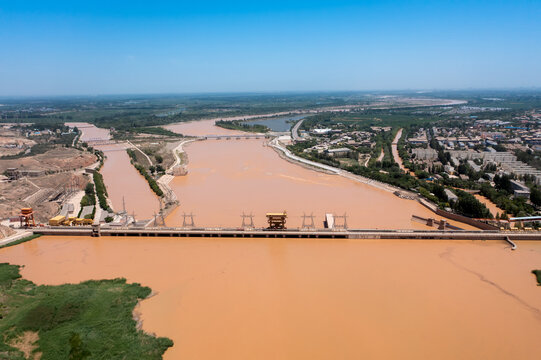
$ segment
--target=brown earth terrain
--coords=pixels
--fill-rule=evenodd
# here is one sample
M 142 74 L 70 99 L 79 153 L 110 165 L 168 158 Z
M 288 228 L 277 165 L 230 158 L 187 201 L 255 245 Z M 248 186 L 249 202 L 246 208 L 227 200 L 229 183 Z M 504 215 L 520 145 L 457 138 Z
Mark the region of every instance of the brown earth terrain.
M 96 162 L 96 157 L 92 154 L 72 148 L 56 147 L 42 154 L 14 159 L 4 159 L 0 160 L 0 173 L 2 173 L 8 168 L 16 168 L 30 170 L 59 171 L 66 170 L 74 170 L 88 166 Z
M 0 182 L 0 219 L 17 216 L 23 207 L 33 207 L 37 222 L 45 222 L 51 217 L 60 211 L 60 204 L 72 191 L 84 189 L 88 179 L 86 175 L 63 172 L 65 173 L 60 173 L 32 178 L 24 178 L 9 182 Z
M 0 156 L 10 155 L 14 155 L 19 153 L 27 149 L 36 144 L 32 139 L 29 139 L 22 135 L 19 131 L 7 128 L 2 127 L 0 130 Z
M 0 182 L 0 220 L 18 215 L 22 207 L 33 207 L 37 222 L 45 222 L 51 217 L 58 213 L 62 202 L 74 191 L 84 189 L 89 177 L 80 170 L 96 162 L 96 157 L 92 154 L 72 148 L 57 147 L 42 154 L 14 159 L 0 159 L 0 174 L 9 168 L 16 168 L 20 170 L 34 170 L 43 171 L 43 175 L 32 177 L 23 177 L 16 180 Z

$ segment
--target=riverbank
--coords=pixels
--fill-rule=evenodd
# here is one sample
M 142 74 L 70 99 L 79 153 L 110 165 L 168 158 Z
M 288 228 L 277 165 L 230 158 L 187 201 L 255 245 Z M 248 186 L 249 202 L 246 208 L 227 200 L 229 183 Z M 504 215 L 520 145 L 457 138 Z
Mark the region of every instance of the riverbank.
M 294 154 L 282 145 L 280 144 L 278 139 L 274 138 L 269 144 L 274 149 L 285 155 L 287 159 L 292 161 L 292 162 L 302 166 L 306 166 L 311 169 L 321 169 L 329 173 L 339 175 L 377 188 L 383 190 L 393 193 L 397 191 L 408 194 L 417 199 L 418 195 L 397 187 L 355 174 L 350 173 L 344 170 L 323 164 L 305 159 Z
M 129 284 L 123 279 L 88 281 L 77 284 L 68 284 L 57 286 L 38 286 L 31 282 L 21 278 L 19 265 L 0 264 L 0 288 L 2 296 L 0 331 L 3 335 L 0 339 L 0 347 L 3 355 L 9 358 L 18 358 L 23 355 L 27 359 L 52 359 L 71 358 L 74 353 L 91 355 L 95 358 L 120 359 L 128 358 L 147 359 L 159 359 L 166 350 L 173 345 L 172 340 L 165 338 L 156 338 L 136 329 L 136 323 L 131 314 L 139 300 L 144 299 L 151 293 L 150 288 L 135 284 Z

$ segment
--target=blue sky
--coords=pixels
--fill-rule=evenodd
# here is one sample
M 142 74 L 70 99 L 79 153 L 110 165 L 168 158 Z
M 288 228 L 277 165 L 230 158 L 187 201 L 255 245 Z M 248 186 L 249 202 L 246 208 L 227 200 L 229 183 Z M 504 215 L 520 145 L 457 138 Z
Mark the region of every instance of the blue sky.
M 541 0 L 489 1 L 389 1 L 231 1 L 227 2 L 207 1 L 12 1 L 0 0 L 0 96 L 41 95 L 270 91 L 424 89 L 524 87 L 541 87 Z

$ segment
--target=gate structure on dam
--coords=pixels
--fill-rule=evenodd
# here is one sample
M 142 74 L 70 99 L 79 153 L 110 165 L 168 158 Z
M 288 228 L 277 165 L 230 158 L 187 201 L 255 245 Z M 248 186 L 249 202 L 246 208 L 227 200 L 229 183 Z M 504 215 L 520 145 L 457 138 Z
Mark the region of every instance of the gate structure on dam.
M 96 225 L 91 227 L 81 226 L 76 227 L 70 226 L 41 227 L 33 228 L 34 234 L 77 236 L 124 236 L 147 237 L 188 237 L 257 238 L 301 238 L 324 239 L 412 239 L 423 240 L 499 240 L 503 241 L 526 240 L 541 240 L 541 232 L 535 231 L 511 231 L 489 230 L 398 230 L 344 229 L 335 230 L 325 229 L 292 229 L 282 230 L 227 228 L 173 228 L 161 227 L 157 228 L 133 227 L 118 228 Z

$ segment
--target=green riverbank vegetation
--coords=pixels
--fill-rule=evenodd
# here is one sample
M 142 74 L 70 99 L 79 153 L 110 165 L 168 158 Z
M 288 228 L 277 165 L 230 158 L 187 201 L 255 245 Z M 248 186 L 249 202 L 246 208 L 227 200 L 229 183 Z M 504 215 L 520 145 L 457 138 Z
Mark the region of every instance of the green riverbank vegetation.
M 107 196 L 108 196 L 106 188 L 103 180 L 103 176 L 99 172 L 95 171 L 93 174 L 93 178 L 98 199 L 99 204 L 102 209 L 106 210 L 110 209 L 107 203 Z
M 258 124 L 251 124 L 238 120 L 234 120 L 228 121 L 220 120 L 215 122 L 215 125 L 226 129 L 237 130 L 248 132 L 263 133 L 270 131 L 270 129 L 266 126 Z
M 537 279 L 538 286 L 541 286 L 541 270 L 532 270 L 532 275 L 533 273 L 536 277 L 536 281 Z
M 0 246 L 0 249 L 5 248 L 11 246 L 17 245 L 22 243 L 30 241 L 43 235 L 39 234 L 33 234 L 28 236 L 12 242 Z M 1 321 L 1 316 L 0 319 Z
M 77 284 L 68 284 L 56 286 L 38 285 L 21 278 L 19 266 L 2 263 L 0 267 L 0 331 L 0 357 L 4 359 L 21 360 L 31 358 L 45 360 L 70 359 L 125 359 L 158 360 L 173 343 L 169 338 L 157 338 L 149 335 L 137 328 L 137 323 L 133 316 L 133 311 L 138 301 L 150 296 L 151 289 L 136 283 L 128 284 L 125 279 L 87 281 Z
M 160 197 L 164 196 L 164 194 L 154 178 L 149 174 L 146 168 L 138 163 L 137 162 L 137 158 L 134 150 L 130 149 L 126 150 L 131 160 L 131 163 L 146 180 L 148 182 L 149 186 L 156 195 Z

